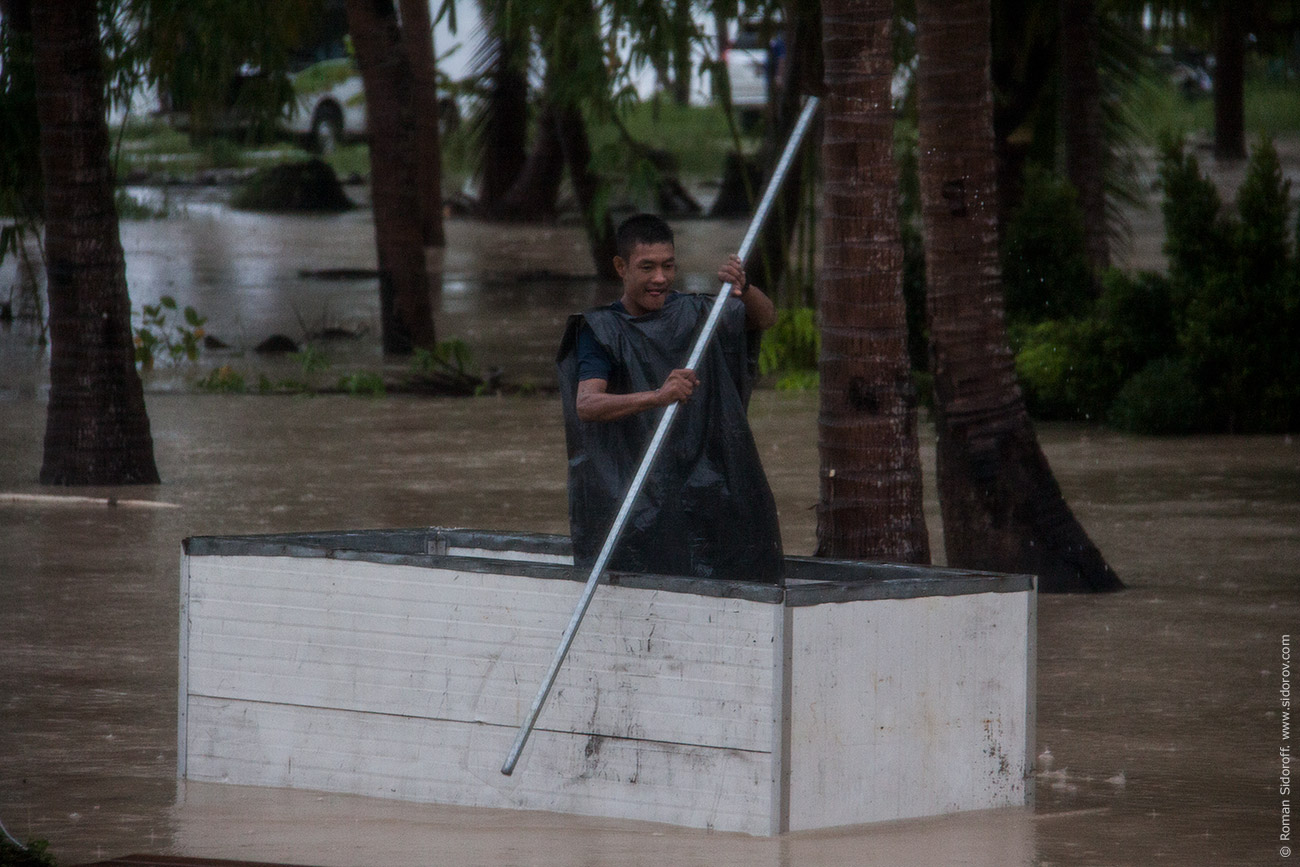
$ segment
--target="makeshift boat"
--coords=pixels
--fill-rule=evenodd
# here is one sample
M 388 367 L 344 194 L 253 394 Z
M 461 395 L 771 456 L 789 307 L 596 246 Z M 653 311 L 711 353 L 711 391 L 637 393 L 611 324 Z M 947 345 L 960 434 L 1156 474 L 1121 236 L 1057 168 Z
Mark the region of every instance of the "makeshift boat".
M 784 585 L 612 572 L 598 589 L 526 750 L 511 777 L 499 770 L 583 587 L 585 572 L 573 569 L 567 537 L 436 528 L 187 538 L 181 562 L 178 775 L 190 780 L 308 789 L 447 804 L 515 808 L 645 820 L 760 835 L 1026 804 L 1033 796 L 1036 595 L 1033 577 L 927 567 L 787 557 Z

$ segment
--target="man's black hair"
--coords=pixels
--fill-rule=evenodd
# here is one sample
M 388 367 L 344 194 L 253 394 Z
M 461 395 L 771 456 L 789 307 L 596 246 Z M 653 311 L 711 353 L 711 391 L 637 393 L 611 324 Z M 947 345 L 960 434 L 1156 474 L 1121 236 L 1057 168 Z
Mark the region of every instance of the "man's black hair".
M 633 250 L 639 244 L 653 245 L 663 243 L 674 244 L 673 232 L 666 222 L 659 217 L 651 214 L 639 214 L 628 218 L 617 229 L 616 237 L 617 255 L 625 261 L 630 261 Z

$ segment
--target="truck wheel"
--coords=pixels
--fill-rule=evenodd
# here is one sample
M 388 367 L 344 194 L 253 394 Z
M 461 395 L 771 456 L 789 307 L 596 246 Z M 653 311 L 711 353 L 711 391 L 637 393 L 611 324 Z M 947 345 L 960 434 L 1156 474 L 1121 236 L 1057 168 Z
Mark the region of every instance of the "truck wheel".
M 322 155 L 332 153 L 341 141 L 343 133 L 343 120 L 338 107 L 327 103 L 318 107 L 313 117 L 311 132 L 311 148 L 314 153 Z

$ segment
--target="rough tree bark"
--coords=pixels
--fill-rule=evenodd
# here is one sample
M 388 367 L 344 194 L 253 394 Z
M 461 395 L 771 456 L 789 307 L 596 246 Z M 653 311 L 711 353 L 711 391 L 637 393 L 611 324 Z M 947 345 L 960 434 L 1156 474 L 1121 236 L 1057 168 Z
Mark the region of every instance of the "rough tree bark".
M 439 108 L 432 24 L 428 0 L 400 0 L 402 36 L 411 70 L 416 130 L 415 140 L 417 181 L 421 203 L 421 234 L 425 246 L 445 247 L 441 181 L 441 146 L 439 122 Z
M 1234 3 L 1222 2 L 1219 9 L 1215 37 L 1215 68 L 1213 88 L 1215 127 L 1215 158 L 1227 160 L 1241 160 L 1246 158 L 1244 122 L 1244 66 L 1246 43 L 1245 17 L 1250 13 Z
M 1061 113 L 1066 174 L 1078 192 L 1084 223 L 1085 251 L 1096 273 L 1110 266 L 1110 256 L 1105 187 L 1105 165 L 1106 155 L 1101 98 L 1101 82 L 1098 65 L 1098 22 L 1095 0 L 1060 0 L 1062 90 Z
M 40 481 L 44 484 L 73 485 L 153 484 L 159 481 L 140 378 L 136 370 L 123 254 L 114 202 L 114 178 L 110 163 L 99 26 L 95 0 L 69 0 L 57 3 L 35 2 L 31 11 L 41 161 L 45 184 L 45 234 L 51 343 L 50 393 Z
M 844 559 L 886 559 L 899 562 L 928 563 L 931 557 L 923 512 L 916 401 L 907 349 L 907 327 L 902 285 L 903 256 L 898 224 L 898 186 L 893 151 L 891 0 L 822 0 L 825 74 L 822 159 L 825 180 L 824 249 L 818 300 L 822 340 L 819 436 L 821 463 L 816 555 Z
M 515 49 L 509 44 L 507 35 L 493 35 L 487 38 L 495 40 L 495 55 L 484 73 L 490 82 L 490 90 L 478 138 L 482 153 L 479 171 L 479 205 L 486 214 L 497 215 L 506 196 L 523 172 L 528 156 L 524 148 L 527 141 L 528 91 L 526 72 L 512 66 Z
M 615 281 L 619 279 L 613 264 L 617 251 L 613 221 L 608 208 L 600 206 L 602 180 L 589 168 L 592 154 L 585 121 L 581 110 L 575 106 L 559 109 L 556 116 L 556 130 L 577 202 L 583 217 L 592 258 L 598 276 L 604 280 Z
M 557 213 L 556 203 L 563 176 L 564 154 L 558 132 L 556 118 L 558 111 L 553 103 L 545 100 L 539 109 L 533 145 L 514 183 L 494 205 L 485 207 L 485 216 L 505 221 L 518 222 L 553 219 Z
M 939 489 L 948 563 L 952 566 L 1036 574 L 1043 592 L 1113 591 L 1123 586 L 1069 509 L 1038 443 L 1017 384 L 1006 335 L 998 259 L 996 164 L 992 122 L 989 0 L 918 0 L 918 92 L 922 213 L 925 236 L 928 310 L 935 391 Z
M 416 155 L 416 109 L 412 71 L 392 0 L 346 0 L 348 23 L 366 96 L 370 142 L 371 183 L 378 265 L 383 350 L 391 354 L 409 354 L 417 348 L 432 348 L 436 340 L 420 216 L 422 212 Z

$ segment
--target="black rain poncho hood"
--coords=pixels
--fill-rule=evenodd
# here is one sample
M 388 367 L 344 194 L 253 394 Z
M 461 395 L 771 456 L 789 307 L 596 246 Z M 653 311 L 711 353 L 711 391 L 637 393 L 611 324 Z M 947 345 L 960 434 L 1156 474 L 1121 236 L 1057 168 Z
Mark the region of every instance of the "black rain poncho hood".
M 698 367 L 699 384 L 689 401 L 682 405 L 635 504 L 608 567 L 616 570 L 777 583 L 782 572 L 782 552 L 775 504 L 745 415 L 752 384 L 749 341 L 743 304 L 733 298 L 727 302 L 713 338 Z M 585 323 L 614 362 L 608 383 L 609 393 L 629 393 L 657 389 L 671 371 L 685 364 L 714 298 L 701 295 L 682 295 L 661 310 L 639 317 L 609 306 L 570 317 L 559 351 L 558 366 L 566 428 L 571 534 L 576 565 L 587 568 L 594 564 L 664 410 L 644 412 L 612 422 L 583 422 L 577 417 L 577 335 Z

